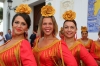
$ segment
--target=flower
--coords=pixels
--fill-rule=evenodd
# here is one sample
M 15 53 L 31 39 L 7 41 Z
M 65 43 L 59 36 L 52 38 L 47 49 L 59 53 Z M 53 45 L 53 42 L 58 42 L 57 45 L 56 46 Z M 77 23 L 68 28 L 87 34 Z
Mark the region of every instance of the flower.
M 47 16 L 45 17 L 52 16 L 53 16 L 55 12 L 55 9 L 50 5 L 46 5 L 41 8 L 41 12 L 42 16 Z
M 18 6 L 15 11 L 17 13 L 23 13 L 30 14 L 31 10 L 31 8 L 26 4 L 22 4 Z
M 76 13 L 71 10 L 67 11 L 63 14 L 63 19 L 68 20 L 74 20 L 76 16 Z
M 85 26 L 81 26 L 81 31 L 85 32 L 86 30 L 87 32 L 87 27 Z

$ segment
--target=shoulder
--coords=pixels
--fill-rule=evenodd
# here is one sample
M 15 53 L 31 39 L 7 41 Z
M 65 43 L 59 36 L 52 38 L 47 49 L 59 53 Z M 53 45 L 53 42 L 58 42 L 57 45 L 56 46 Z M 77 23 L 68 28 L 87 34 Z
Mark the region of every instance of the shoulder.
M 23 39 L 21 43 L 23 44 L 21 45 L 30 45 L 29 41 L 25 39 L 24 40 Z
M 81 40 L 81 38 L 80 38 L 76 40 Z
M 29 43 L 29 41 L 25 39 L 24 40 L 23 38 L 22 43 Z
M 91 39 L 89 39 L 89 41 L 94 41 Z

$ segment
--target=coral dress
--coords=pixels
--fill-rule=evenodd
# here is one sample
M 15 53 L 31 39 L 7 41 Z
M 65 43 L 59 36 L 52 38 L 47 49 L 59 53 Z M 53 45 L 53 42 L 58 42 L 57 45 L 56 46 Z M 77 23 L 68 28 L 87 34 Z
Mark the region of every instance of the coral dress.
M 35 59 L 32 53 L 32 51 L 30 45 L 28 41 L 23 39 L 24 40 L 21 40 L 17 42 L 11 46 L 10 47 L 3 49 L 5 50 L 0 50 L 0 66 L 37 66 Z M 9 41 L 8 40 L 8 42 L 9 42 Z M 5 43 L 5 45 L 6 45 L 6 44 Z M 3 44 L 3 46 L 4 46 L 4 45 Z
M 82 41 L 82 39 L 78 39 L 78 41 L 82 43 L 85 47 L 86 49 L 90 49 L 93 41 L 92 39 L 87 39 L 89 40 L 85 43 L 86 42 Z
M 69 48 L 73 55 L 77 61 L 78 66 L 81 66 L 80 60 L 82 60 L 85 64 L 87 66 L 98 66 L 96 62 L 90 54 L 82 44 L 78 41 L 77 41 Z
M 56 40 L 50 44 L 48 45 L 50 46 L 46 46 L 42 48 L 38 48 L 38 43 L 39 39 L 36 39 L 35 43 L 35 47 L 33 49 L 33 53 L 35 57 L 38 64 L 38 66 L 77 66 L 77 63 L 75 59 L 72 55 L 70 51 L 69 51 L 67 46 L 66 46 L 65 42 L 58 40 Z
M 96 41 L 95 40 L 92 44 L 92 46 L 90 52 L 91 54 L 94 58 L 95 59 L 100 61 L 100 44 Z

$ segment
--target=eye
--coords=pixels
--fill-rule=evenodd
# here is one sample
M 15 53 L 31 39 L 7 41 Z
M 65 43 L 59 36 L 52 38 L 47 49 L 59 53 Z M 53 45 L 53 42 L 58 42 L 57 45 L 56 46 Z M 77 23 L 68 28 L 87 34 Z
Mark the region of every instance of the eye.
M 43 23 L 43 25 L 46 25 L 46 23 Z
M 69 27 L 67 26 L 63 27 L 66 29 Z
M 71 26 L 71 29 L 74 29 L 74 26 Z
M 20 22 L 16 21 L 14 23 L 18 24 Z
M 54 23 L 49 23 L 49 25 L 52 25 Z
M 23 26 L 27 24 L 23 23 L 22 23 Z

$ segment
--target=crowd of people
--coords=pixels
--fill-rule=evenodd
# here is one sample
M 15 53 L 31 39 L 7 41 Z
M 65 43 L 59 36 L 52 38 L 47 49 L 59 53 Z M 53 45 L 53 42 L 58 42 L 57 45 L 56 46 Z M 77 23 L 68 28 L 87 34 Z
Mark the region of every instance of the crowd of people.
M 76 15 L 76 13 L 75 12 L 71 10 L 67 11 L 63 14 L 63 19 L 66 21 L 64 21 L 60 31 L 59 30 L 59 35 L 61 39 L 59 39 L 55 36 L 58 34 L 58 27 L 56 20 L 54 16 L 55 12 L 55 9 L 50 5 L 46 5 L 41 8 L 41 15 L 42 15 L 40 19 L 37 32 L 32 31 L 34 32 L 33 33 L 30 37 L 31 41 L 29 43 L 27 36 L 27 32 L 30 27 L 31 23 L 31 20 L 29 15 L 31 11 L 31 8 L 26 4 L 22 4 L 18 6 L 15 11 L 16 13 L 13 18 L 12 21 L 12 33 L 10 29 L 8 29 L 8 33 L 4 36 L 3 37 L 3 32 L 0 32 L 0 66 L 100 66 L 100 30 L 98 33 L 98 39 L 95 41 L 89 38 L 88 37 L 88 29 L 86 26 L 82 26 L 81 28 L 81 32 L 80 32 L 82 36 L 79 40 L 75 36 L 77 32 L 77 22 L 75 21 Z

